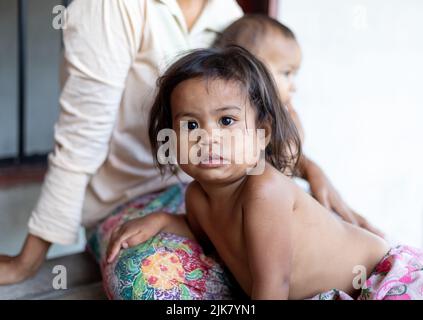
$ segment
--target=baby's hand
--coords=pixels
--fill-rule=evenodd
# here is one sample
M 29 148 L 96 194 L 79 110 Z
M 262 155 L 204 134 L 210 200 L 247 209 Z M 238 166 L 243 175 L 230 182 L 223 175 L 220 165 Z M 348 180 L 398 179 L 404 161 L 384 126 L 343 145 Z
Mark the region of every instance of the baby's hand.
M 164 226 L 164 220 L 166 213 L 162 212 L 156 212 L 148 215 L 144 217 L 133 219 L 116 228 L 112 233 L 107 250 L 107 262 L 110 263 L 116 258 L 121 248 L 127 248 L 132 247 L 144 242 L 161 231 Z

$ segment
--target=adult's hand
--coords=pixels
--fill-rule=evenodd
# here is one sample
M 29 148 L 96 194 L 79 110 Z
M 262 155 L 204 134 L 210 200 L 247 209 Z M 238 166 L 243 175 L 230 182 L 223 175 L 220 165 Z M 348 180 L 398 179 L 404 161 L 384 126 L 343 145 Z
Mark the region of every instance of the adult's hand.
M 45 259 L 46 255 L 51 244 L 48 242 L 36 236 L 29 234 L 26 239 L 25 243 L 20 253 L 16 256 L 0 255 L 0 285 L 6 285 L 21 282 L 36 274 Z

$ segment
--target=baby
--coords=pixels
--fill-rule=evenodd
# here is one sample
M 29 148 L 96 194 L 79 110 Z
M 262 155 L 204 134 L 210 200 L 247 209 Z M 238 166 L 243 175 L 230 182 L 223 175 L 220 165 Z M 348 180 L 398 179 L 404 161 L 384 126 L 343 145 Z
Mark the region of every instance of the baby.
M 121 249 L 135 246 L 147 240 L 159 232 L 169 232 L 195 239 L 205 248 L 213 247 L 247 295 L 254 299 L 300 299 L 311 298 L 334 289 L 351 297 L 378 299 L 394 296 L 422 299 L 423 271 L 423 255 L 420 251 L 404 246 L 391 249 L 383 239 L 361 228 L 340 220 L 294 183 L 291 178 L 281 172 L 294 172 L 301 152 L 300 139 L 296 127 L 279 97 L 273 78 L 263 63 L 242 47 L 227 47 L 222 49 L 205 49 L 192 52 L 174 63 L 160 79 L 158 93 L 151 111 L 149 134 L 154 156 L 161 171 L 170 170 L 177 175 L 180 169 L 195 179 L 186 190 L 186 215 L 175 215 L 159 212 L 127 222 L 112 233 L 107 254 L 109 263 L 114 260 Z M 365 272 L 360 282 L 356 281 L 355 270 Z M 228 136 L 237 138 L 224 139 Z
M 292 96 L 296 92 L 295 77 L 301 65 L 302 56 L 300 47 L 293 32 L 287 27 L 278 21 L 266 15 L 256 14 L 247 14 L 234 22 L 225 29 L 217 38 L 213 46 L 219 48 L 221 48 L 232 45 L 238 45 L 248 50 L 261 60 L 265 64 L 275 80 L 279 94 L 283 104 L 288 110 L 299 132 L 302 142 L 304 138 L 304 133 L 303 128 L 297 113 L 292 105 Z

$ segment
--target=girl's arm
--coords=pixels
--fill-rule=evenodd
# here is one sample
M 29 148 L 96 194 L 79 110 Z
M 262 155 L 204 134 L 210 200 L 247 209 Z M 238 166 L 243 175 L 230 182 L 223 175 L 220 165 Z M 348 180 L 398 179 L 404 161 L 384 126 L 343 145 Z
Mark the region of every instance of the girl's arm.
M 180 235 L 198 241 L 205 251 L 214 248 L 206 236 L 196 218 L 195 213 L 205 209 L 201 205 L 200 199 L 201 195 L 195 182 L 192 182 L 187 188 L 185 196 L 187 214 L 181 214 L 177 215 L 164 212 L 158 212 L 150 214 L 146 216 L 129 221 L 114 230 L 111 236 L 107 252 L 107 260 L 110 264 L 116 258 L 121 248 L 125 248 L 132 247 L 144 242 L 153 236 L 162 231 Z
M 284 198 L 281 202 L 280 191 L 281 186 L 273 186 L 271 184 L 264 186 L 255 186 L 253 190 L 248 191 L 251 197 L 243 206 L 243 228 L 245 239 L 249 266 L 252 279 L 251 299 L 288 299 L 291 268 L 292 245 L 291 238 L 291 221 L 293 212 L 294 198 L 290 194 L 288 187 L 283 187 Z
M 198 182 L 194 181 L 188 185 L 186 190 L 185 197 L 185 201 L 187 213 L 187 220 L 192 231 L 196 239 L 206 253 L 214 249 L 214 247 L 198 221 L 196 214 L 201 214 L 205 210 L 206 210 L 204 202 L 203 203 L 204 197 L 201 188 Z
M 191 239 L 195 239 L 188 226 L 185 214 L 179 214 L 177 215 L 164 212 L 155 212 L 143 217 L 137 218 L 129 221 L 114 230 L 110 239 L 107 251 L 107 262 L 109 263 L 113 262 L 121 249 L 135 246 L 146 241 L 160 232 L 167 232 L 180 235 Z

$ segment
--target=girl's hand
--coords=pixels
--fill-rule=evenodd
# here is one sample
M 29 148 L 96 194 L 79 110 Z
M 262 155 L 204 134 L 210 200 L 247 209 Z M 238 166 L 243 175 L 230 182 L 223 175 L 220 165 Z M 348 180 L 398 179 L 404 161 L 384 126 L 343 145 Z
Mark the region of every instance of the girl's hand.
M 161 212 L 156 212 L 143 217 L 131 220 L 118 227 L 112 232 L 107 251 L 107 262 L 110 263 L 114 261 L 121 248 L 127 248 L 135 246 L 146 241 L 161 231 L 164 227 L 167 213 Z

